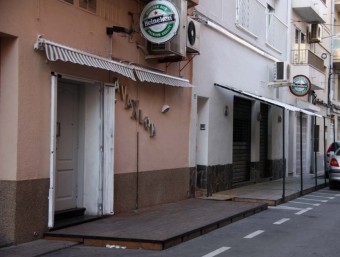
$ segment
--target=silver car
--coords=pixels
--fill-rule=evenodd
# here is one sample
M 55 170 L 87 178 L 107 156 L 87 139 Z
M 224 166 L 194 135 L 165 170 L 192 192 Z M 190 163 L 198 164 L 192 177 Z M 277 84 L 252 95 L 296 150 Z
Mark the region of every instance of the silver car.
M 330 161 L 333 156 L 335 151 L 340 148 L 340 141 L 336 141 L 331 143 L 327 150 L 326 157 L 326 162 L 325 175 L 327 179 L 329 175 L 329 173 L 328 175 L 330 168 Z
M 339 184 L 340 182 L 340 149 L 337 149 L 334 154 L 331 158 L 329 163 L 330 167 L 329 172 L 329 185 L 330 189 L 332 189 L 336 188 L 337 184 Z

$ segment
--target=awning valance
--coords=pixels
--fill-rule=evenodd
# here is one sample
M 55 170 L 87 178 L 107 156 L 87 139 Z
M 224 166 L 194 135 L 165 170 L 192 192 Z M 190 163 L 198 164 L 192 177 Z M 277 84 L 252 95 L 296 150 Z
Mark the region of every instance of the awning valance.
M 91 67 L 107 70 L 120 74 L 133 80 L 137 81 L 136 76 L 140 82 L 147 82 L 164 84 L 172 86 L 185 87 L 192 87 L 188 80 L 173 76 L 165 74 L 135 65 L 117 61 L 105 58 L 60 44 L 54 42 L 46 39 L 39 35 L 37 41 L 34 46 L 35 49 L 45 50 L 46 56 L 49 61 L 55 61 L 60 60 L 66 62 L 70 62 L 75 64 L 84 65 Z
M 290 105 L 276 100 L 261 96 L 256 95 L 245 91 L 236 89 L 231 87 L 225 86 L 220 85 L 215 83 L 215 86 L 232 91 L 239 94 L 252 98 L 259 101 L 285 109 L 290 111 L 301 112 L 305 114 L 313 116 L 322 117 L 321 115 L 302 109 L 295 106 Z
M 143 81 L 150 82 L 164 84 L 181 87 L 192 87 L 188 80 L 176 77 L 171 76 L 166 74 L 164 74 L 150 70 L 144 68 L 138 67 L 135 66 L 134 69 L 137 76 L 140 81 L 145 82 Z

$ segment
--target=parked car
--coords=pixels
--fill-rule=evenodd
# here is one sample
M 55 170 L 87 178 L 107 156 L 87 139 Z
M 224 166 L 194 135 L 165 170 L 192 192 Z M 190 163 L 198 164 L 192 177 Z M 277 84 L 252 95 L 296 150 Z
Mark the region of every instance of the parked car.
M 336 141 L 331 143 L 327 150 L 326 157 L 326 162 L 325 175 L 327 179 L 329 177 L 330 163 L 331 159 L 333 156 L 335 151 L 339 149 L 340 147 L 340 141 Z
M 340 149 L 337 149 L 331 158 L 330 163 L 329 161 L 330 166 L 329 173 L 329 185 L 330 189 L 332 189 L 336 188 L 337 184 L 339 184 L 340 182 Z

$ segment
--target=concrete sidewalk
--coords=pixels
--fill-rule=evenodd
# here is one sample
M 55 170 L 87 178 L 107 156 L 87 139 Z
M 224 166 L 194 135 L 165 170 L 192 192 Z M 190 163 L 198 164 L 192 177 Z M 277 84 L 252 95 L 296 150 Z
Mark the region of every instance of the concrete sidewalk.
M 298 197 L 302 194 L 306 194 L 322 188 L 328 186 L 323 176 L 317 177 L 316 181 L 314 174 L 304 174 L 302 182 L 302 192 L 301 189 L 301 176 L 289 177 L 285 178 L 285 191 L 284 193 L 285 199 L 283 199 L 283 179 L 273 181 L 269 181 L 255 184 L 252 184 L 213 194 L 213 198 L 220 198 L 233 199 L 234 201 L 266 203 L 271 206 L 274 206 Z
M 210 201 L 201 199 L 190 199 L 175 203 L 157 206 L 150 208 L 142 209 L 137 212 L 121 214 L 61 230 L 52 231 L 46 235 L 59 240 L 39 240 L 15 246 L 0 248 L 0 257 L 35 257 L 78 245 L 91 245 L 100 246 L 115 245 L 128 246 L 128 248 L 141 248 L 157 250 L 161 250 L 191 239 L 266 209 L 268 204 L 275 205 L 283 203 L 283 181 L 281 180 L 271 181 L 236 188 L 215 194 L 213 197 L 209 197 Z M 285 201 L 301 196 L 301 177 L 287 177 L 285 185 Z M 314 177 L 306 174 L 303 179 L 303 194 L 325 187 L 324 178 L 318 178 L 316 187 Z

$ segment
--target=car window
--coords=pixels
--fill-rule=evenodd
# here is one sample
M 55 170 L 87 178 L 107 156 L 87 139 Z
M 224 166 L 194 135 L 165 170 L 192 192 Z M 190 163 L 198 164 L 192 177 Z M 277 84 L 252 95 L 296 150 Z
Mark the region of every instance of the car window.
M 340 149 L 338 149 L 335 153 L 336 156 L 340 156 Z
M 335 147 L 336 151 L 340 146 L 340 145 L 337 141 L 335 144 L 336 149 Z

